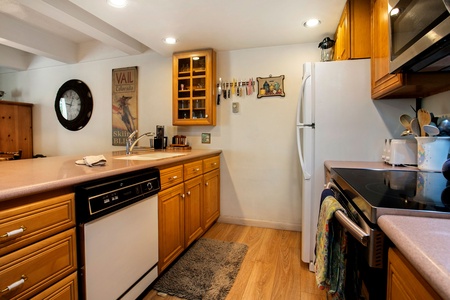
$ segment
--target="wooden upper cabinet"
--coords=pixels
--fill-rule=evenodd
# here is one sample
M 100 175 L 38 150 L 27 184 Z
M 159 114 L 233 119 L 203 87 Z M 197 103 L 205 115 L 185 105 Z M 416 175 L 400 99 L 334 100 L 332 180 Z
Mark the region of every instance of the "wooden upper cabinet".
M 173 116 L 173 125 L 179 126 L 186 125 L 216 125 L 216 103 L 215 99 L 216 93 L 216 54 L 212 49 L 204 50 L 175 53 L 173 56 L 173 100 L 172 104 Z
M 370 12 L 370 0 L 348 0 L 345 5 L 342 15 L 335 34 L 335 43 L 334 60 L 344 60 L 353 59 L 370 58 L 371 52 L 371 45 Z
M 8 154 L 10 153 L 22 151 L 21 158 L 33 158 L 33 140 L 32 117 L 32 104 L 20 102 L 4 101 L 0 101 L 0 152 L 7 152 L 9 153 L 0 155 L 8 158 L 13 156 Z
M 372 32 L 371 77 L 372 99 L 397 98 L 415 98 L 426 97 L 438 93 L 443 92 L 450 89 L 450 73 L 407 73 L 389 74 L 389 67 L 390 58 L 389 47 L 389 31 L 388 8 L 388 0 L 372 0 Z

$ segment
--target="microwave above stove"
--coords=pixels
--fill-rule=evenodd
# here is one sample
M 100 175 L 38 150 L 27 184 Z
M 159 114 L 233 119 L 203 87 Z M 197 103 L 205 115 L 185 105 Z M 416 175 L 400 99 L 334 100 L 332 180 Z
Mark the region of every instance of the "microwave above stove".
M 450 0 L 389 0 L 390 52 L 390 73 L 405 72 L 450 72 L 450 14 L 448 9 L 450 8 Z

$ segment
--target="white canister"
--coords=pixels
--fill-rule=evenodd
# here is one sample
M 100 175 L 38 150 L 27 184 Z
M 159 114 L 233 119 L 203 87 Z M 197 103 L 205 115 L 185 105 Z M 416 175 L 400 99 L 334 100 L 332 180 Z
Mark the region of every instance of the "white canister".
M 443 163 L 447 160 L 450 150 L 450 137 L 416 137 L 417 142 L 418 158 L 418 166 L 419 170 L 441 172 Z

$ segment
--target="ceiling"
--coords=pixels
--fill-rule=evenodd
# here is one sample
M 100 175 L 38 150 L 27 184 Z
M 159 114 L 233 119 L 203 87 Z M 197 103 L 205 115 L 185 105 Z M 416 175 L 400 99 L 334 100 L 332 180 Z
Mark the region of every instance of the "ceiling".
M 9 70 L 14 71 L 30 69 L 37 60 L 44 60 L 60 64 L 70 64 L 109 57 L 116 57 L 141 54 L 152 50 L 164 56 L 170 56 L 175 52 L 206 48 L 212 48 L 218 51 L 224 51 L 304 43 L 318 43 L 326 36 L 333 36 L 346 0 L 227 0 L 128 0 L 128 6 L 122 9 L 111 7 L 103 0 L 0 0 L 0 70 Z M 302 23 L 311 18 L 321 19 L 321 24 L 315 28 L 305 28 Z M 175 37 L 179 42 L 174 45 L 165 44 L 162 39 L 168 36 Z

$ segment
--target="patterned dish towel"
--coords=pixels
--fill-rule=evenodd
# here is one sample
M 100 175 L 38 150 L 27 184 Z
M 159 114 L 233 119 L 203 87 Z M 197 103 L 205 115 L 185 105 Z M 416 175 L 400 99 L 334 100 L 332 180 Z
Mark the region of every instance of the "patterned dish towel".
M 334 213 L 339 210 L 345 213 L 345 209 L 341 205 L 333 196 L 326 196 L 321 204 L 316 239 L 316 252 L 315 267 L 316 281 L 319 288 L 323 290 L 327 290 L 333 299 L 345 299 L 344 290 L 346 264 L 347 238 L 345 231 L 339 223 L 334 218 Z

